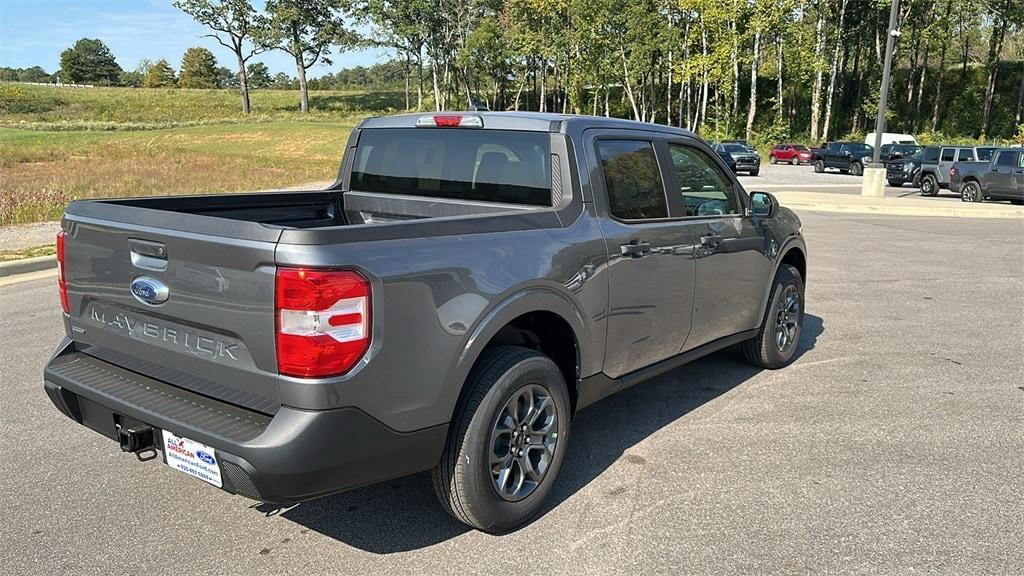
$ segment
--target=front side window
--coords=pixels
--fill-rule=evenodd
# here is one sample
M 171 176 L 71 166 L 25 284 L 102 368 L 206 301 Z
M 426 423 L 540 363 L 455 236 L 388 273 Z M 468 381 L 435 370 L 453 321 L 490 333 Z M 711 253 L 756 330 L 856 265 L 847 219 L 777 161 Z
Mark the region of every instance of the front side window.
M 951 148 L 942 148 L 941 159 L 944 162 L 952 162 L 955 160 L 955 156 L 956 150 Z
M 722 173 L 712 161 L 696 149 L 678 144 L 669 144 L 669 150 L 678 179 L 686 216 L 711 216 L 739 213 L 731 182 L 726 175 Z
M 597 144 L 606 186 L 611 214 L 619 219 L 636 220 L 666 218 L 668 214 L 665 192 L 657 159 L 652 142 L 635 140 L 598 140 Z
M 399 194 L 476 201 L 498 202 L 542 206 L 552 206 L 550 136 L 542 132 L 439 128 L 380 128 L 363 130 L 359 137 L 350 185 L 351 190 L 384 194 Z
M 1011 167 L 1015 167 L 1017 163 L 1016 160 L 1016 153 L 1012 151 L 1001 151 L 998 156 L 996 162 L 997 166 Z

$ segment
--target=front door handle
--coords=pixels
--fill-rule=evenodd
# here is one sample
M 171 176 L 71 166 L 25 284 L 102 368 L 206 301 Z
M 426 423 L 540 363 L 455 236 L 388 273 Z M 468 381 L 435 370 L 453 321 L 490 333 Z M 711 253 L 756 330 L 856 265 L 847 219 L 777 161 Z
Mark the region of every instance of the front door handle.
M 700 241 L 703 246 L 713 247 L 717 246 L 723 242 L 723 236 L 715 234 L 700 236 Z
M 651 245 L 647 242 L 636 240 L 631 240 L 629 243 L 620 245 L 621 255 L 636 258 L 643 257 L 651 252 Z

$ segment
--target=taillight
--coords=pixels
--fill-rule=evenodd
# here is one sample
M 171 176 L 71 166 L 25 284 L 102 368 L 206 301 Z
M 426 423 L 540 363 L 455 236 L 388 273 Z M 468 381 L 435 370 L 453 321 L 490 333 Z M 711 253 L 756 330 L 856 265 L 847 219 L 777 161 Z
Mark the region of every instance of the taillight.
M 276 315 L 276 347 L 279 372 L 284 375 L 300 377 L 324 377 L 342 374 L 350 369 L 363 357 L 369 346 L 371 330 L 370 284 L 364 277 L 353 271 L 293 268 L 278 268 L 276 275 L 275 309 Z
M 949 173 L 950 178 L 952 178 L 955 176 L 956 172 L 956 167 L 955 165 L 950 168 Z
M 56 241 L 56 251 L 58 266 L 58 282 L 60 303 L 64 313 L 69 315 L 69 308 L 66 285 L 65 268 L 65 232 L 62 231 L 57 234 Z

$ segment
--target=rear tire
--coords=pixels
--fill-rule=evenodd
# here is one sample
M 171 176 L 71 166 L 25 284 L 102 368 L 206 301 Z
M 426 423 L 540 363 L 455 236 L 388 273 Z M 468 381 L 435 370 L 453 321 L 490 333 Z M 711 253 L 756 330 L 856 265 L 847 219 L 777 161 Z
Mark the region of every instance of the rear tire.
M 794 156 L 790 161 L 791 165 L 796 166 L 800 165 L 800 161 L 798 156 Z
M 754 338 L 740 343 L 739 347 L 747 362 L 755 366 L 768 369 L 777 369 L 789 365 L 793 360 L 799 345 L 804 315 L 804 285 L 799 272 L 795 267 L 783 264 L 776 273 L 768 306 L 758 333 Z
M 469 374 L 464 394 L 456 410 L 442 458 L 432 473 L 435 492 L 442 506 L 457 519 L 479 530 L 495 534 L 509 532 L 522 526 L 538 514 L 558 475 L 567 447 L 571 414 L 569 395 L 561 371 L 552 360 L 531 349 L 512 346 L 502 346 L 485 350 Z
M 933 197 L 937 195 L 939 187 L 937 179 L 934 174 L 928 174 L 922 175 L 920 193 L 922 196 Z
M 962 202 L 980 203 L 984 201 L 983 193 L 978 183 L 973 181 L 963 182 L 961 189 L 961 198 Z
M 817 173 L 823 173 L 825 168 L 823 162 L 824 161 L 818 160 L 814 162 L 814 171 Z

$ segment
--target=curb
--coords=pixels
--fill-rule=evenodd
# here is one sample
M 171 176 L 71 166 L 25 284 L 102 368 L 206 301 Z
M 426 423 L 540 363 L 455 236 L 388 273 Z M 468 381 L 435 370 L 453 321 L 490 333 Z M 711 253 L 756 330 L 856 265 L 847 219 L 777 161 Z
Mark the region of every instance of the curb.
M 55 254 L 48 256 L 44 256 L 17 260 L 6 262 L 0 262 L 0 277 L 4 277 L 56 268 L 57 262 Z
M 784 206 L 794 209 L 836 213 L 920 217 L 995 219 L 1024 219 L 1024 211 L 979 212 L 971 210 L 948 208 L 924 208 L 896 206 L 837 204 L 791 201 L 781 200 Z

